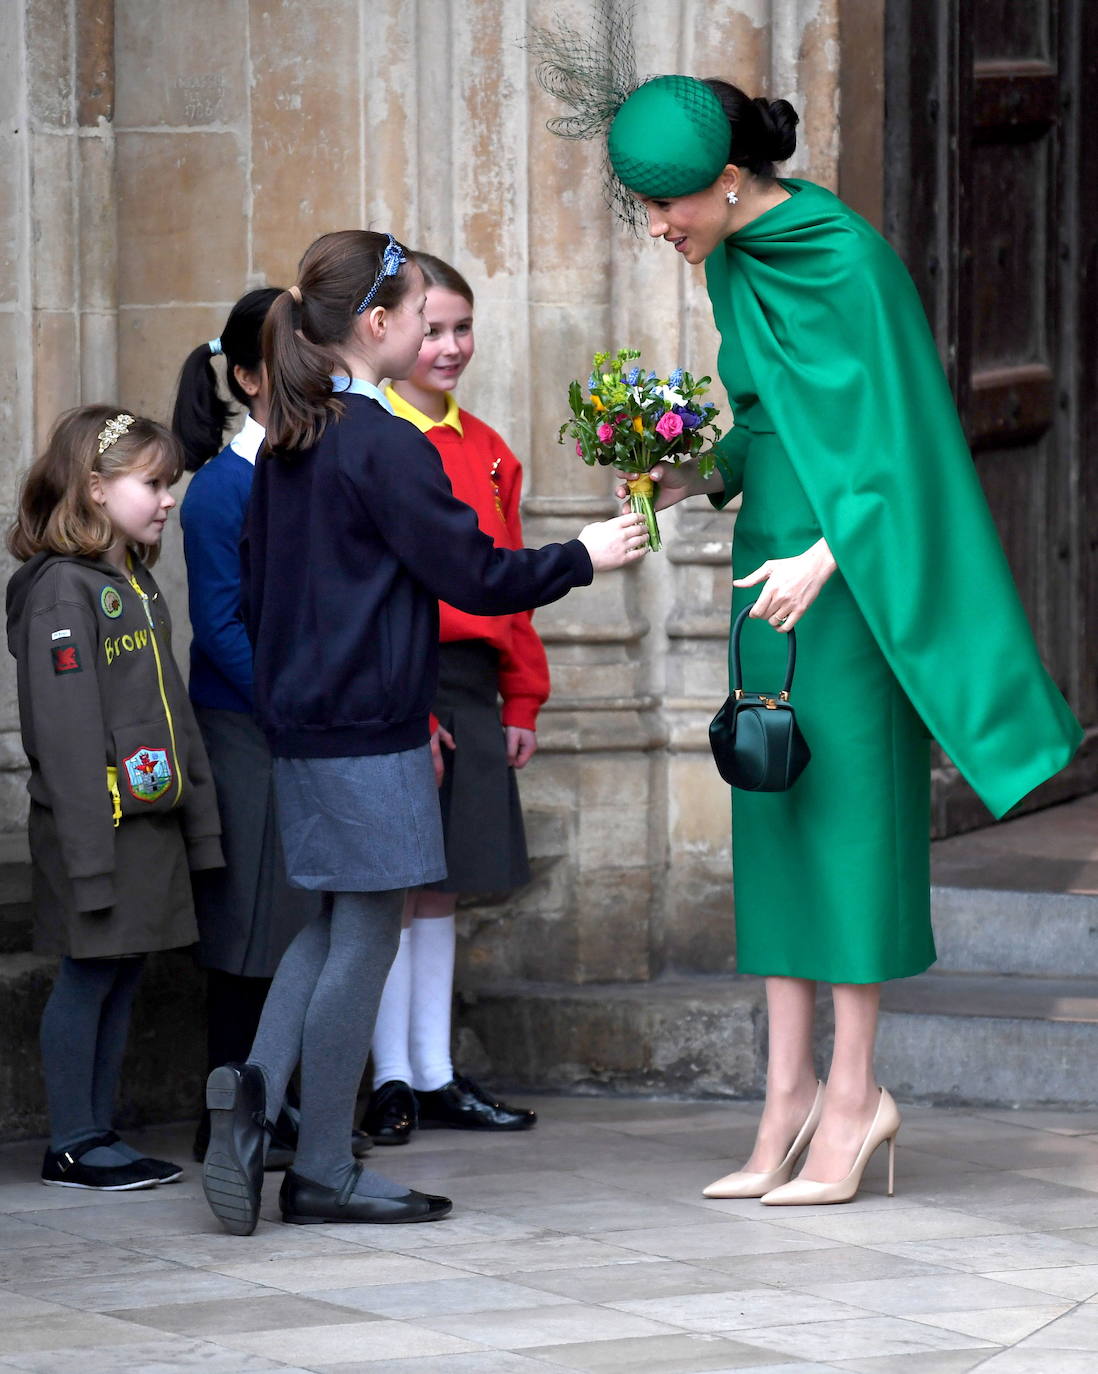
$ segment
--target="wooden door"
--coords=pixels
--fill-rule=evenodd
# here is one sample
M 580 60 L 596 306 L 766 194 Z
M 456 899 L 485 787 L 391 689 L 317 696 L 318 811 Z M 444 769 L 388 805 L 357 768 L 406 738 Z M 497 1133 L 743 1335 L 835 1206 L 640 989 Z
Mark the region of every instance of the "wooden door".
M 1068 769 L 1026 801 L 1026 810 L 1098 788 L 1098 249 L 1098 3 L 1094 0 L 889 0 L 886 11 L 885 232 L 907 261 L 927 307 L 980 475 L 1045 661 L 1088 732 L 1083 749 Z M 990 816 L 944 757 L 938 757 L 934 785 L 934 833 L 945 835 L 986 823 Z

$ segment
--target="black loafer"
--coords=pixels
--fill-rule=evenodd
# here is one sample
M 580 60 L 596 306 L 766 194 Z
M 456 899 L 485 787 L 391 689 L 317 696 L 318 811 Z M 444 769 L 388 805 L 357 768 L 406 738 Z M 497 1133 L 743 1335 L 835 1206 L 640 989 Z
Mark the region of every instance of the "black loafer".
M 536 1113 L 531 1110 L 512 1107 L 492 1098 L 470 1078 L 458 1077 L 433 1092 L 416 1092 L 419 1123 L 423 1129 L 450 1128 L 487 1131 L 514 1131 L 530 1129 L 536 1122 Z
M 83 1164 L 83 1156 L 95 1148 L 112 1144 L 119 1138 L 112 1131 L 91 1137 L 64 1151 L 45 1151 L 40 1181 L 45 1185 L 103 1191 L 130 1191 L 155 1187 L 160 1180 L 148 1167 L 150 1160 L 141 1160 L 115 1166 L 96 1166 Z
M 356 1167 L 347 1182 L 339 1189 L 322 1186 L 287 1170 L 279 1198 L 284 1223 L 301 1225 L 335 1223 L 394 1224 L 437 1220 L 447 1215 L 452 1209 L 452 1202 L 448 1198 L 411 1191 L 403 1197 L 393 1199 L 363 1196 L 354 1192 L 362 1167 Z
M 214 1070 L 207 1080 L 206 1097 L 211 1120 L 210 1141 L 203 1167 L 203 1189 L 212 1211 L 233 1235 L 250 1235 L 257 1225 L 262 1187 L 265 1137 L 268 1127 L 265 1115 L 265 1080 L 258 1066 L 245 1063 L 224 1065 Z
M 416 1098 L 409 1084 L 399 1080 L 390 1080 L 384 1083 L 371 1094 L 361 1122 L 361 1130 L 367 1133 L 376 1145 L 399 1145 L 407 1143 L 417 1124 Z

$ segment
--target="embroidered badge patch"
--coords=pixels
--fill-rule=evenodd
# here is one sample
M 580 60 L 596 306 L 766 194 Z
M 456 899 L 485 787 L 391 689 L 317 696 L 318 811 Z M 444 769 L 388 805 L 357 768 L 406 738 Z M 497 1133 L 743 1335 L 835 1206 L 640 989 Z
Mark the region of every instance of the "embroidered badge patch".
M 172 767 L 166 750 L 141 748 L 122 761 L 130 792 L 137 800 L 148 803 L 155 801 L 167 791 L 172 782 Z
M 106 585 L 102 589 L 100 595 L 101 608 L 107 617 L 113 619 L 117 618 L 121 615 L 123 608 L 121 598 L 116 588 L 110 585 Z
M 74 645 L 53 647 L 51 650 L 54 672 L 58 675 L 82 671 L 78 646 Z

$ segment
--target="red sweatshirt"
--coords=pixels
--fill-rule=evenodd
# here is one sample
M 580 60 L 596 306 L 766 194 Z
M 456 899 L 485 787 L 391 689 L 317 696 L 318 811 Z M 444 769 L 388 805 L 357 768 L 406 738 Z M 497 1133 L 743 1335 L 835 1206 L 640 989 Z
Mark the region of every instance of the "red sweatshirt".
M 437 448 L 456 497 L 476 510 L 479 526 L 500 548 L 517 549 L 524 547 L 520 513 L 522 466 L 497 432 L 470 413 L 460 409 L 449 395 L 446 418 L 437 424 L 398 395 L 390 386 L 385 393 L 396 414 L 416 425 Z M 499 692 L 502 699 L 502 724 L 535 730 L 539 707 L 549 698 L 550 682 L 546 653 L 528 612 L 496 616 L 474 616 L 440 601 L 440 642 L 481 639 L 499 650 Z

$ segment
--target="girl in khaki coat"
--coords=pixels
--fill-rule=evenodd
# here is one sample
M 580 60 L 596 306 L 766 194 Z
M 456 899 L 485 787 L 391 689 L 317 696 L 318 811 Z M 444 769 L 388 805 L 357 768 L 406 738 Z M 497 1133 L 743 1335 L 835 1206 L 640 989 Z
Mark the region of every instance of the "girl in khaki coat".
M 60 970 L 42 1019 L 41 1039 L 51 1130 L 41 1181 L 60 1186 L 114 1190 L 145 1188 L 180 1177 L 179 1166 L 142 1157 L 117 1137 L 110 1128 L 134 994 L 146 953 L 191 944 L 196 936 L 188 870 L 220 866 L 219 822 L 208 763 L 180 674 L 171 654 L 168 612 L 151 573 L 183 460 L 177 442 L 164 427 L 107 406 L 86 406 L 62 416 L 25 481 L 7 546 L 23 564 L 7 585 L 8 645 L 17 662 L 21 732 L 28 761 L 36 952 L 62 955 Z

